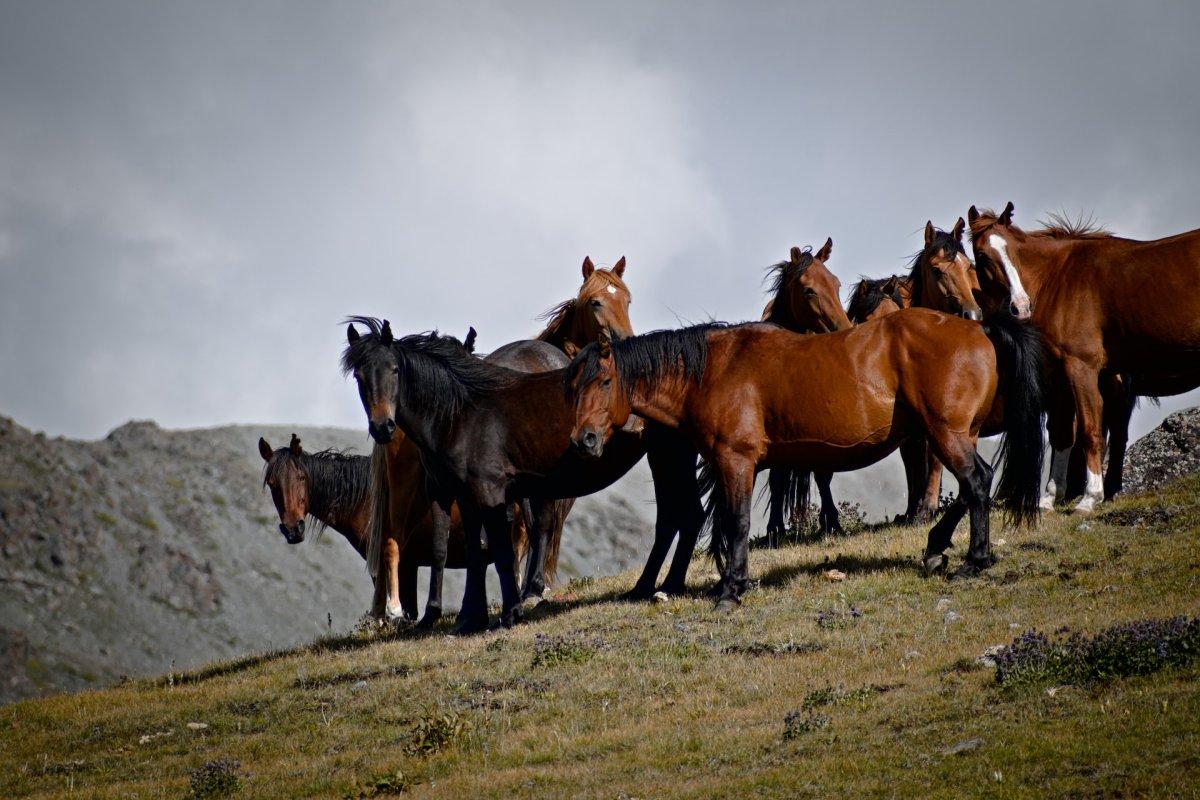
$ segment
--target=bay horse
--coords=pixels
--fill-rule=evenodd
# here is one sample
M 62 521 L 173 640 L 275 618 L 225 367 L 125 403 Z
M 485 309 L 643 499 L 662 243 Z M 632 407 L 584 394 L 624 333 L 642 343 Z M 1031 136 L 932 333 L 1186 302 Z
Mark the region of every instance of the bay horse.
M 911 290 L 906 276 L 893 275 L 888 277 L 875 279 L 862 277 L 853 289 L 847 305 L 847 316 L 853 324 L 861 324 L 911 306 L 910 294 Z
M 612 484 L 648 454 L 655 485 L 658 518 L 655 545 L 643 577 L 651 593 L 666 552 L 678 531 L 680 542 L 667 580 L 672 590 L 683 592 L 688 562 L 704 518 L 695 481 L 695 450 L 679 448 L 673 439 L 662 445 L 652 429 L 617 431 L 605 459 L 584 458 L 569 445 L 573 414 L 562 393 L 562 371 L 569 362 L 562 351 L 546 342 L 524 341 L 507 344 L 484 361 L 469 356 L 457 340 L 431 333 L 392 337 L 387 323 L 367 317 L 350 317 L 342 368 L 355 377 L 373 438 L 385 445 L 399 428 L 420 450 L 435 510 L 435 524 L 444 525 L 452 503 L 457 501 L 462 513 L 469 562 L 466 588 L 457 629 L 466 633 L 487 627 L 485 564 L 479 556 L 481 528 L 495 559 L 503 596 L 502 625 L 512 625 L 521 617 L 512 550 L 504 533 L 507 506 L 524 498 L 544 503 L 591 494 Z M 519 371 L 505 367 L 506 358 L 539 359 L 553 371 Z M 368 333 L 358 333 L 355 324 L 366 326 Z
M 788 260 L 782 261 L 769 268 L 771 298 L 762 312 L 761 321 L 775 324 L 796 333 L 822 333 L 847 329 L 852 325 L 840 301 L 840 280 L 826 267 L 834 246 L 830 236 L 816 253 L 796 247 L 791 248 Z M 810 472 L 784 468 L 773 468 L 768 475 L 769 504 L 767 530 L 768 547 L 778 547 L 788 521 L 798 514 L 802 519 L 808 516 Z M 817 473 L 816 480 L 821 499 L 819 522 L 821 532 L 841 531 L 837 509 L 831 494 L 832 473 Z
M 623 255 L 611 269 L 596 268 L 590 256 L 585 258 L 582 267 L 583 282 L 576 297 L 567 300 L 546 311 L 540 318 L 548 320 L 546 327 L 534 338 L 551 344 L 565 352 L 571 348 L 578 349 L 596 340 L 601 329 L 618 338 L 633 336 L 633 330 L 628 316 L 631 294 L 623 279 L 627 261 Z
M 314 452 L 305 451 L 298 436 L 293 433 L 289 445 L 274 450 L 264 438 L 259 438 L 258 449 L 264 461 L 264 484 L 269 490 L 280 520 L 279 530 L 289 545 L 301 544 L 306 538 L 306 520 L 316 523 L 319 531 L 327 526 L 341 534 L 360 556 L 367 559 L 369 539 L 371 466 L 369 457 L 330 449 Z M 382 607 L 372 608 L 372 615 L 378 618 L 416 620 L 419 609 L 417 605 L 417 572 L 419 567 L 465 569 L 465 549 L 461 526 L 455 513 L 446 558 L 442 565 L 435 561 L 432 544 L 432 522 L 427 512 L 414 526 L 388 526 L 383 548 L 387 574 L 378 583 L 386 589 Z M 513 546 L 519 553 L 526 549 L 526 531 L 523 517 L 517 517 L 512 527 Z M 555 547 L 546 569 L 552 573 L 558 560 Z M 431 576 L 430 587 L 440 586 L 440 579 Z M 440 607 L 440 596 L 431 600 L 435 607 Z M 415 460 L 416 453 L 409 453 L 408 458 Z
M 1200 229 L 1148 242 L 1119 237 L 1090 224 L 1053 217 L 1041 230 L 1024 231 L 1013 223 L 1014 204 L 1009 202 L 1000 214 L 971 207 L 968 214 L 977 269 L 985 298 L 994 306 L 1006 308 L 1019 319 L 1032 319 L 1044 333 L 1055 392 L 1049 406 L 1049 433 L 1056 466 L 1065 464 L 1076 437 L 1086 452 L 1087 490 L 1075 509 L 1085 513 L 1118 491 L 1131 403 L 1122 376 L 1133 383 L 1132 393 L 1156 396 L 1178 394 L 1200 385 Z M 1118 407 L 1118 413 L 1107 415 L 1119 445 L 1110 454 L 1109 479 L 1102 477 L 1105 407 Z M 1053 469 L 1042 504 L 1052 506 L 1062 476 Z
M 971 534 L 965 568 L 978 571 L 995 563 L 989 545 L 988 514 L 992 469 L 975 451 L 979 434 L 1002 430 L 1007 436 L 998 496 L 1016 523 L 1037 519 L 1042 448 L 1042 344 L 1035 328 L 1005 315 L 981 325 L 926 309 L 908 309 L 848 330 L 808 337 L 759 323 L 725 326 L 719 323 L 654 333 L 614 342 L 603 336 L 574 358 L 564 377 L 565 390 L 576 414 L 571 439 L 581 451 L 599 459 L 631 414 L 686 432 L 702 455 L 719 472 L 719 495 L 710 548 L 721 573 L 719 609 L 737 605 L 748 583 L 748 545 L 751 494 L 756 471 L 779 465 L 836 471 L 858 469 L 880 460 L 910 438 L 924 436 L 961 485 L 959 499 L 930 531 L 923 561 L 927 572 L 944 569 L 954 527 L 969 510 Z

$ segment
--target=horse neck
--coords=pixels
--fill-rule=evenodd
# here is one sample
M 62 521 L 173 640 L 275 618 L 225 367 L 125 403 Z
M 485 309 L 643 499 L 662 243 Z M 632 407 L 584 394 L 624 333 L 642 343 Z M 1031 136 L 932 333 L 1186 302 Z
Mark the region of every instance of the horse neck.
M 337 508 L 337 490 L 331 485 L 328 476 L 319 483 L 313 482 L 311 478 L 316 473 L 310 469 L 305 469 L 310 478 L 308 515 L 339 532 L 357 549 L 362 545 L 363 531 L 356 526 L 356 521 L 363 508 Z M 311 454 L 303 454 L 306 467 L 317 459 Z
M 546 328 L 537 336 L 537 340 L 544 341 L 560 349 L 565 349 L 565 344 L 569 341 L 581 348 L 589 343 L 583 339 L 578 320 L 578 302 L 576 301 L 568 305 L 563 312 L 548 323 Z
M 1039 292 L 1060 265 L 1064 263 L 1066 256 L 1082 240 L 1062 239 L 1027 235 L 1022 239 L 1016 240 L 1014 249 L 1020 261 L 1019 275 L 1027 293 L 1033 301 L 1037 299 Z
M 792 310 L 789 293 L 786 288 L 777 294 L 771 305 L 771 312 L 765 320 L 797 333 L 809 333 L 814 332 L 811 328 L 799 322 Z
M 671 377 L 662 377 L 652 382 L 642 381 L 632 387 L 629 393 L 630 410 L 636 415 L 671 428 L 679 427 L 683 419 L 687 402 L 693 388 L 691 383 L 681 378 Z

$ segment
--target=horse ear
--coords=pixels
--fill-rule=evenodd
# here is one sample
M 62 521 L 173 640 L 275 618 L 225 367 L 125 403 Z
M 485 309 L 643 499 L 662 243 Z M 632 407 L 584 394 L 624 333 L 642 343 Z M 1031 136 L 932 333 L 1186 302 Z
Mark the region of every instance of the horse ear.
M 591 256 L 586 256 L 582 265 L 582 275 L 585 281 L 593 274 L 595 267 L 590 257 Z
M 273 450 L 264 438 L 260 437 L 258 444 L 259 452 L 264 461 L 269 462 L 273 456 Z
M 599 352 L 601 357 L 608 358 L 611 354 L 611 337 L 606 329 L 600 332 L 598 339 Z
M 295 433 L 292 433 L 289 449 L 293 455 L 299 455 L 302 453 L 301 440 Z
M 464 344 L 465 349 L 470 353 L 474 353 L 477 333 L 472 325 L 467 332 Z
M 386 345 L 391 344 L 393 341 L 394 337 L 388 320 L 384 320 L 380 333 L 381 342 Z
M 832 238 L 828 237 L 826 242 L 816 254 L 814 258 L 823 262 L 828 260 L 831 254 L 833 245 Z
M 565 341 L 563 345 L 563 349 L 568 358 L 574 360 L 581 350 L 577 345 L 570 341 Z
M 800 247 L 794 245 L 790 250 L 790 263 L 799 263 L 802 257 L 803 253 Z
M 971 205 L 969 209 L 967 218 L 969 223 L 973 226 L 980 216 L 980 214 L 975 205 Z
M 952 235 L 955 241 L 960 241 L 966 224 L 963 218 L 960 215 L 952 230 Z
M 1006 225 L 1012 225 L 1012 218 L 1015 207 L 1012 201 L 1009 201 L 997 221 L 1001 224 Z
M 347 339 L 350 345 L 355 343 L 360 339 L 360 335 L 353 325 L 354 324 L 349 324 L 347 328 Z
M 927 221 L 924 231 L 924 238 L 925 246 L 928 247 L 933 241 L 935 233 L 935 229 L 931 221 Z
M 626 265 L 626 260 L 624 256 L 622 256 L 611 270 L 619 277 L 623 277 Z

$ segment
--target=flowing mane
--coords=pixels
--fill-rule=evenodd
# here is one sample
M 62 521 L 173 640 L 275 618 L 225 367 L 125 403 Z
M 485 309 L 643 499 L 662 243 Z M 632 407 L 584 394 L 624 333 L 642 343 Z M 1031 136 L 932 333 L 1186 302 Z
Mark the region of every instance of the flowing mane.
M 767 279 L 771 281 L 768 291 L 772 298 L 770 302 L 770 313 L 764 321 L 780 324 L 784 323 L 790 318 L 786 303 L 782 302 L 782 296 L 793 281 L 801 277 L 812 264 L 814 259 L 810 246 L 801 252 L 799 261 L 783 260 L 767 268 Z
M 932 255 L 939 252 L 943 252 L 949 255 L 960 254 L 967 255 L 961 240 L 950 233 L 937 228 L 934 232 L 932 241 L 913 256 L 906 281 L 910 287 L 910 295 L 913 305 L 919 304 L 923 295 L 924 286 L 923 263 L 927 254 Z
M 609 269 L 595 269 L 583 283 L 577 296 L 557 304 L 537 317 L 541 320 L 548 320 L 546 327 L 537 335 L 536 340 L 554 343 L 565 336 L 573 315 L 589 298 L 602 294 L 611 286 L 628 293 L 628 289 L 621 277 Z
M 318 533 L 326 527 L 328 519 L 345 520 L 350 518 L 366 499 L 370 483 L 369 457 L 347 453 L 333 448 L 313 453 L 301 452 L 298 456 L 288 448 L 279 448 L 264 466 L 263 485 L 273 478 L 282 483 L 286 478 L 285 473 L 291 469 L 300 470 L 308 478 L 309 496 L 308 516 L 317 527 Z
M 1046 220 L 1039 221 L 1040 229 L 1029 231 L 1022 231 L 1025 235 L 1042 238 L 1065 239 L 1091 239 L 1114 238 L 1114 234 L 1100 225 L 1093 217 L 1081 215 L 1073 220 L 1067 214 L 1053 212 L 1048 215 Z M 993 209 L 981 209 L 978 213 L 978 217 L 970 226 L 970 231 L 973 237 L 978 237 L 998 222 L 998 216 Z
M 470 354 L 461 342 L 454 337 L 441 335 L 436 331 L 415 334 L 395 339 L 390 337 L 390 327 L 385 330 L 385 323 L 376 318 L 360 316 L 346 318 L 345 323 L 364 325 L 369 331 L 344 349 L 341 360 L 343 372 L 348 374 L 392 356 L 400 373 L 400 387 L 406 407 L 440 424 L 456 416 L 464 406 L 476 398 L 511 385 L 518 374 L 504 368 L 492 365 Z
M 655 382 L 667 377 L 677 377 L 693 384 L 699 381 L 707 363 L 708 348 L 707 335 L 710 331 L 729 327 L 725 322 L 711 322 L 681 329 L 661 330 L 613 342 L 612 347 L 615 364 L 625 391 L 630 391 L 635 385 Z M 599 372 L 600 353 L 598 345 L 594 343 L 584 348 L 566 369 L 564 379 L 567 388 L 586 385 L 595 379 Z
M 879 306 L 885 298 L 890 298 L 899 306 L 903 307 L 903 299 L 900 295 L 898 284 L 892 293 L 886 292 L 886 286 L 894 281 L 907 283 L 908 278 L 894 275 L 889 277 L 875 279 L 862 277 L 855 287 L 849 300 L 847 314 L 851 321 L 857 324 L 864 322 Z

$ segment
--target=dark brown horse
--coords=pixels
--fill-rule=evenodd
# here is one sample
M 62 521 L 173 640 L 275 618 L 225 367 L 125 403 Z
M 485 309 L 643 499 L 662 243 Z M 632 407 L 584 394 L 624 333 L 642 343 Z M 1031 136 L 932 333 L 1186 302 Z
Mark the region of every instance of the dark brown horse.
M 516 342 L 494 352 L 487 361 L 471 358 L 456 340 L 430 333 L 393 338 L 386 324 L 369 318 L 353 318 L 347 332 L 349 342 L 342 365 L 357 381 L 372 435 L 384 444 L 400 429 L 419 447 L 430 482 L 436 525 L 456 500 L 462 510 L 470 563 L 459 628 L 467 632 L 487 625 L 486 594 L 483 579 L 485 565 L 478 552 L 480 528 L 486 531 L 489 548 L 494 554 L 503 594 L 503 624 L 513 624 L 520 616 L 511 548 L 503 535 L 508 505 L 527 497 L 537 503 L 584 496 L 611 485 L 648 452 L 655 485 L 658 516 L 655 546 L 636 592 L 652 592 L 660 566 L 678 531 L 680 543 L 664 588 L 682 592 L 687 567 L 703 518 L 695 476 L 696 451 L 678 447 L 678 437 L 660 443 L 649 425 L 644 432 L 618 431 L 604 460 L 585 459 L 570 447 L 569 438 L 573 418 L 562 394 L 562 369 L 548 372 L 520 372 L 503 367 L 501 359 L 516 355 L 564 367 L 568 362 L 563 352 L 543 341 Z M 364 325 L 369 332 L 360 335 L 353 325 Z
M 265 462 L 264 485 L 268 487 L 279 516 L 281 534 L 289 544 L 299 544 L 305 540 L 307 520 L 332 528 L 342 535 L 361 556 L 367 558 L 369 538 L 371 465 L 369 457 L 328 450 L 310 453 L 303 450 L 300 440 L 294 433 L 288 447 L 274 449 L 261 437 L 258 451 Z M 417 605 L 417 574 L 419 566 L 435 567 L 432 521 L 426 504 L 426 514 L 419 521 L 387 526 L 383 552 L 384 572 L 376 584 L 385 590 L 378 594 L 371 613 L 377 618 L 416 620 L 419 609 Z M 466 565 L 465 546 L 460 522 L 455 511 L 444 568 L 464 569 Z M 519 554 L 526 550 L 526 534 L 523 516 L 517 515 L 512 527 L 513 546 Z M 558 550 L 556 541 L 547 560 L 547 570 L 552 574 L 556 567 Z M 399 438 L 395 443 L 398 450 L 407 451 L 411 462 L 418 465 L 416 453 Z M 418 472 L 410 484 L 419 486 L 422 475 Z M 441 581 L 431 577 L 430 588 Z
M 840 301 L 840 282 L 827 266 L 833 247 L 832 239 L 828 237 L 826 242 L 816 253 L 796 247 L 791 248 L 788 260 L 779 262 L 769 269 L 771 299 L 764 309 L 761 319 L 797 333 L 821 333 L 849 329 L 851 323 Z M 783 468 L 770 469 L 768 480 L 769 502 L 767 537 L 769 546 L 777 547 L 789 521 L 797 516 L 804 520 L 808 517 L 809 472 Z M 816 479 L 821 500 L 819 523 L 821 532 L 835 532 L 841 529 L 837 509 L 831 494 L 832 473 L 817 473 Z
M 972 207 L 968 214 L 980 283 L 986 299 L 993 307 L 1008 308 L 1017 318 L 1034 320 L 1045 336 L 1054 391 L 1049 404 L 1049 432 L 1057 463 L 1063 464 L 1076 437 L 1086 452 L 1087 487 L 1077 509 L 1086 512 L 1120 488 L 1120 468 L 1127 431 L 1130 392 L 1156 396 L 1183 393 L 1200 384 L 1200 229 L 1151 242 L 1121 238 L 1087 224 L 1072 224 L 1058 217 L 1041 229 L 1027 232 L 1013 224 L 1014 206 L 1010 201 L 999 215 Z M 1109 481 L 1101 477 L 1106 406 L 1117 407 L 1121 413 L 1107 415 L 1118 444 L 1110 454 Z M 1053 475 L 1042 503 L 1051 505 L 1057 488 Z M 1132 391 L 1123 387 L 1125 380 L 1132 382 Z
M 1036 518 L 1043 443 L 1041 432 L 1041 344 L 1035 329 L 1006 316 L 981 325 L 925 309 L 908 309 L 849 330 L 818 336 L 797 335 L 768 324 L 706 325 L 675 331 L 662 331 L 613 343 L 604 337 L 575 358 L 566 374 L 567 393 L 576 410 L 572 441 L 589 454 L 602 456 L 607 441 L 633 414 L 685 432 L 719 474 L 717 516 L 713 524 L 712 551 L 722 572 L 720 607 L 732 607 L 746 590 L 750 504 L 755 472 L 765 467 L 788 466 L 833 471 L 860 469 L 881 459 L 911 437 L 924 436 L 960 483 L 959 500 L 930 531 L 925 557 L 926 570 L 944 568 L 953 529 L 969 510 L 972 536 L 966 564 L 975 570 L 993 564 L 988 535 L 988 511 L 992 469 L 975 451 L 978 435 L 1001 428 L 1006 434 L 1006 457 L 998 495 L 1018 521 Z
M 893 275 L 885 278 L 872 279 L 864 277 L 855 285 L 847 305 L 847 315 L 853 324 L 860 324 L 888 315 L 911 305 L 910 295 L 911 291 L 907 276 Z

